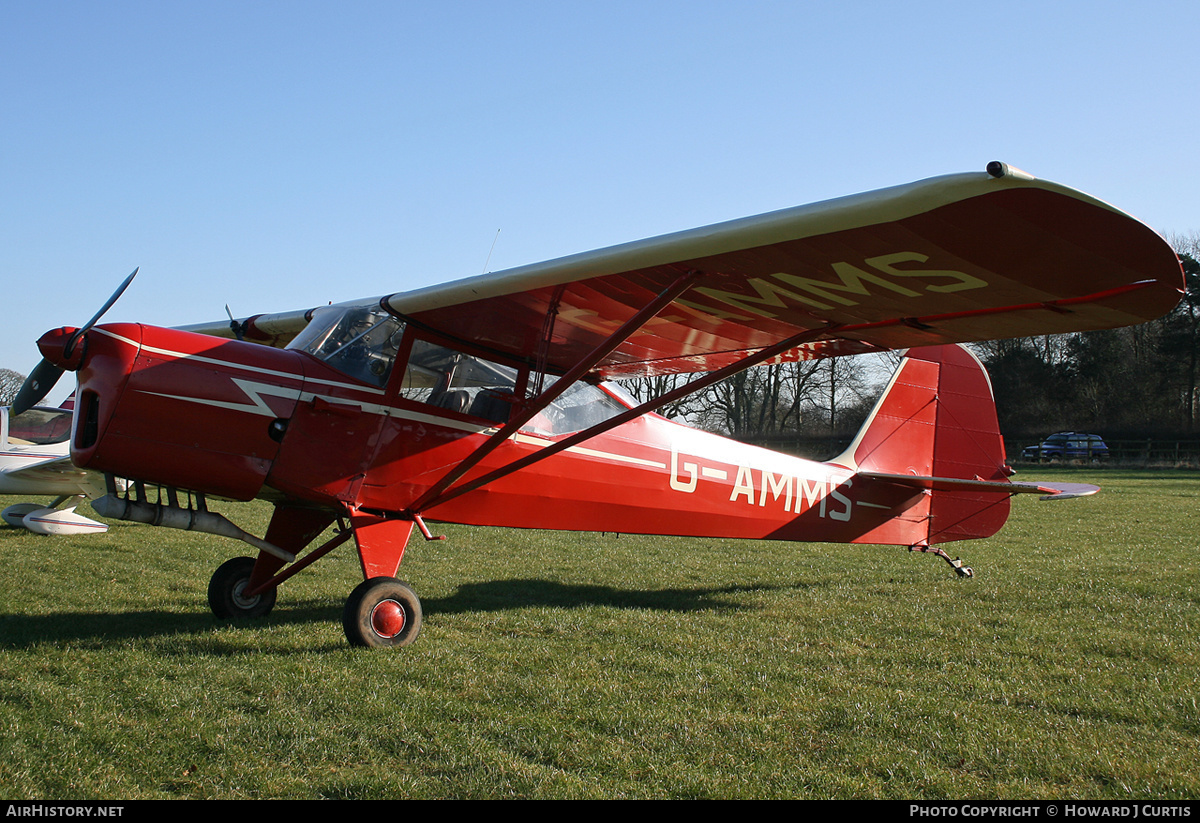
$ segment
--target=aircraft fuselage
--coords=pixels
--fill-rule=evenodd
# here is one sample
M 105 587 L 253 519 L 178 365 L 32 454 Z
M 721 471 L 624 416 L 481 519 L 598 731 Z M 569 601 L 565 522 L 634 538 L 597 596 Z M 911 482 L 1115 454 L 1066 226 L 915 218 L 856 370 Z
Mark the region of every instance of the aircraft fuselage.
M 453 387 L 421 387 L 413 369 L 393 368 L 380 385 L 367 385 L 310 354 L 138 324 L 109 324 L 89 330 L 87 356 L 81 366 L 72 454 L 76 465 L 130 479 L 239 500 L 262 498 L 331 508 L 403 513 L 451 469 L 493 435 L 529 379 L 529 369 L 512 365 L 511 384 Z M 420 512 L 431 520 L 483 525 L 614 532 L 841 542 L 912 543 L 911 526 L 927 516 L 925 496 L 913 490 L 856 476 L 852 467 L 809 461 L 740 443 L 648 413 L 580 445 Z M 488 456 L 465 480 L 500 469 L 565 437 L 579 425 L 554 426 L 542 414 Z M 603 388 L 588 385 L 599 415 L 628 407 Z M 442 402 L 455 392 L 476 394 L 471 407 Z M 491 420 L 481 417 L 479 395 L 492 392 Z M 415 338 L 406 334 L 397 356 L 411 356 Z M 425 382 L 436 383 L 446 377 L 430 367 Z M 459 353 L 458 369 L 469 354 Z

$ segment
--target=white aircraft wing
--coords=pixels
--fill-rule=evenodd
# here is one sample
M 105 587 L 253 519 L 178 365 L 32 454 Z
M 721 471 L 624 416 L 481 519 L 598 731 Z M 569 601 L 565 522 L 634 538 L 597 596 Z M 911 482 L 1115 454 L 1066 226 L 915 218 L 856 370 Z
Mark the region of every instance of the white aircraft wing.
M 803 359 L 909 347 L 1110 328 L 1144 322 L 1169 312 L 1182 296 L 1183 274 L 1172 248 L 1150 228 L 1113 206 L 1068 187 L 1034 178 L 997 162 L 985 172 L 955 174 L 640 241 L 428 288 L 339 304 L 383 306 L 406 321 L 475 346 L 534 362 L 550 373 L 564 373 L 606 344 L 613 332 L 662 295 L 684 287 L 668 306 L 595 362 L 590 374 L 599 379 L 666 373 L 713 371 L 776 344 L 805 341 L 776 359 Z M 232 330 L 229 320 L 186 327 L 194 331 L 282 346 L 306 325 L 312 309 L 242 318 Z
M 0 494 L 41 495 L 74 495 L 83 494 L 93 498 L 104 494 L 104 483 L 103 478 L 74 466 L 69 456 L 39 458 L 0 452 Z

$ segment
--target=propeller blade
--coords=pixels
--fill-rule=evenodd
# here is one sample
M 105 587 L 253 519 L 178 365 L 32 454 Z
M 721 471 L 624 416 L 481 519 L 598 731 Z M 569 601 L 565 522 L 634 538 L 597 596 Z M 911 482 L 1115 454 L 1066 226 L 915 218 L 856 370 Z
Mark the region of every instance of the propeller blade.
M 141 268 L 137 267 L 131 273 L 115 291 L 101 308 L 81 330 L 85 331 L 94 325 L 112 306 L 120 297 L 130 284 Z
M 105 314 L 120 297 L 130 284 L 141 268 L 137 267 L 133 271 L 114 292 L 106 302 L 92 318 L 82 327 L 76 332 L 72 340 L 68 345 L 66 350 L 66 354 L 70 354 L 76 341 L 92 327 L 96 324 L 101 317 Z
M 12 405 L 13 414 L 19 414 L 38 404 L 47 396 L 63 373 L 63 369 L 43 358 L 30 374 L 19 391 Z M 65 347 L 64 354 L 69 356 L 75 345 L 89 329 L 95 325 L 120 297 L 130 284 L 141 268 L 137 267 L 122 283 L 93 317 L 81 328 L 72 335 Z
M 53 388 L 64 371 L 46 359 L 42 359 L 28 377 L 22 386 L 12 404 L 12 414 L 19 414 L 38 404 Z

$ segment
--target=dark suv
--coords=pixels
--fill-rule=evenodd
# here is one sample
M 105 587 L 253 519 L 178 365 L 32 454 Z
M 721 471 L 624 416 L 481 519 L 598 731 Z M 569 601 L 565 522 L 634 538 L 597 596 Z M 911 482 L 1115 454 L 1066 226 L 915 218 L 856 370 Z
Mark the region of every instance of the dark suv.
M 1106 459 L 1110 456 L 1108 447 L 1099 435 L 1075 432 L 1060 432 L 1048 436 L 1040 445 L 1027 447 L 1022 451 L 1022 458 L 1028 460 L 1041 460 L 1076 459 L 1097 460 Z

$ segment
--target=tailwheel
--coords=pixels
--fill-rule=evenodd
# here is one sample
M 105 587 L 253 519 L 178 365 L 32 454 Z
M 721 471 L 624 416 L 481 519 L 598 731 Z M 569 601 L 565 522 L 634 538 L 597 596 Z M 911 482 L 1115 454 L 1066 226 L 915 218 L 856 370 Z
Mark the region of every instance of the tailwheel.
M 947 560 L 947 561 L 959 577 L 973 577 L 973 570 L 971 567 L 964 565 L 960 558 L 956 557 L 953 561 Z
M 422 608 L 418 597 L 406 583 L 391 577 L 375 577 L 365 581 L 355 588 L 347 600 L 343 617 L 343 626 L 347 639 L 352 646 L 367 647 L 401 647 L 412 643 L 420 632 L 422 621 Z
M 961 559 L 956 557 L 952 560 L 946 552 L 940 548 L 923 544 L 910 546 L 909 550 L 935 554 L 947 562 L 955 572 L 958 577 L 963 578 L 969 578 L 973 577 L 973 569 L 965 565 Z
M 210 608 L 215 616 L 222 619 L 237 618 L 255 618 L 264 616 L 269 613 L 275 604 L 277 592 L 275 588 L 268 589 L 252 597 L 247 597 L 245 593 L 256 561 L 249 557 L 238 557 L 230 560 L 221 565 L 213 574 L 208 589 L 208 597 Z

